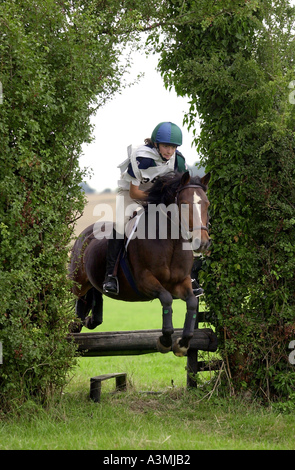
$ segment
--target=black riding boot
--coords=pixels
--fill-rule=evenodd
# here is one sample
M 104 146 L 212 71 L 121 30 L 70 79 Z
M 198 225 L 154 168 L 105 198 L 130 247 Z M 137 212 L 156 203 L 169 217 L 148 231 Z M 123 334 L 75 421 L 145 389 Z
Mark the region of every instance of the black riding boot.
M 103 285 L 103 293 L 109 293 L 113 294 L 118 295 L 119 291 L 119 286 L 117 276 L 114 274 L 115 266 L 124 242 L 124 239 L 120 238 L 115 238 L 118 236 L 114 228 L 113 233 L 113 238 L 108 240 L 107 254 L 106 273 L 105 279 Z

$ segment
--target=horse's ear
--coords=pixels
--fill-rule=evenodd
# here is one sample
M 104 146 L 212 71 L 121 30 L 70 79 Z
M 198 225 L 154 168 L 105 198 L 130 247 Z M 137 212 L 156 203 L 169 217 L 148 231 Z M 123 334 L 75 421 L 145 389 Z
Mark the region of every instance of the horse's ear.
M 201 179 L 201 183 L 206 186 L 208 186 L 209 180 L 210 182 L 211 174 L 210 172 L 208 173 L 204 176 Z
M 186 171 L 182 176 L 181 181 L 181 185 L 184 186 L 188 184 L 189 184 L 190 180 L 190 175 L 189 171 Z

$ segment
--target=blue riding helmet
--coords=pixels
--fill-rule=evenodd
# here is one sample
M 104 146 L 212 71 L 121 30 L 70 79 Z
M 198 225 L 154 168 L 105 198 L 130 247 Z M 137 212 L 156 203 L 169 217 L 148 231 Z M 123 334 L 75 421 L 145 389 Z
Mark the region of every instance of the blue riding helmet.
M 180 128 L 175 124 L 171 122 L 160 122 L 155 128 L 152 133 L 151 140 L 155 143 L 162 143 L 174 145 L 178 146 L 182 145 L 182 132 Z

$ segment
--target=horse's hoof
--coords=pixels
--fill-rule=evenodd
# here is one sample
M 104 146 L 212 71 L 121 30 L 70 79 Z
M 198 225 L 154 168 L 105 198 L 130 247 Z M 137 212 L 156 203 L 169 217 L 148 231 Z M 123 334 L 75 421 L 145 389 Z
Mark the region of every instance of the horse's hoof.
M 84 324 L 85 327 L 91 330 L 95 328 L 96 328 L 97 325 L 93 323 L 92 318 L 93 317 L 89 316 L 87 317 L 86 318 Z
M 82 329 L 83 326 L 81 322 L 72 322 L 69 326 L 69 332 L 72 333 L 80 333 Z
M 157 344 L 157 350 L 162 353 L 165 354 L 171 351 L 172 347 L 173 346 L 169 346 L 167 347 L 162 344 L 160 340 L 160 336 L 157 340 L 156 346 Z
M 180 346 L 180 342 L 181 338 L 178 338 L 173 345 L 173 347 L 172 349 L 174 354 L 178 357 L 182 357 L 187 355 L 188 348 L 184 347 L 185 346 Z

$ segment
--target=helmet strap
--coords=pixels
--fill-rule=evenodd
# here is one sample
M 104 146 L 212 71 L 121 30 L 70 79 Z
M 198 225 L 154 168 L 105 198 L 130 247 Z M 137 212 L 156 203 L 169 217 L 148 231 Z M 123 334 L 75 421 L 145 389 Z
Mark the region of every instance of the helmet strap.
M 155 146 L 160 156 L 163 161 L 163 162 L 167 162 L 168 160 L 163 157 L 159 149 L 159 144 L 157 143 L 155 143 Z

